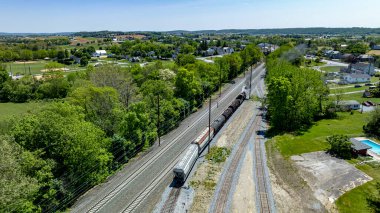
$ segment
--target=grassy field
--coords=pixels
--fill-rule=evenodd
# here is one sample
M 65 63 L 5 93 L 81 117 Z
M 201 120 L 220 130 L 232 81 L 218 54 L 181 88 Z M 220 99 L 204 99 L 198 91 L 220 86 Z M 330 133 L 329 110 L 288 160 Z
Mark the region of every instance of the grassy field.
M 340 69 L 345 67 L 339 66 L 327 66 L 325 67 L 321 67 L 320 69 L 326 72 L 340 72 Z
M 375 103 L 380 104 L 380 98 L 364 98 L 362 93 L 356 93 L 354 94 L 350 94 L 342 95 L 342 100 L 355 100 L 361 103 L 365 101 L 371 101 Z M 332 98 L 331 96 L 332 100 L 334 100 L 333 96 Z
M 12 71 L 13 75 L 17 75 L 18 74 L 22 75 L 29 74 L 35 75 L 36 74 L 42 74 L 41 70 L 45 69 L 45 65 L 50 62 L 46 61 L 34 61 L 32 62 L 26 62 L 25 64 L 21 62 L 17 62 L 9 63 L 5 64 L 7 65 L 6 69 L 9 73 L 10 72 Z M 74 65 L 66 65 L 65 68 L 69 68 L 71 70 L 81 70 L 86 69 L 78 66 L 80 65 L 76 64 Z
M 15 75 L 18 74 L 25 75 L 23 74 L 40 74 L 42 69 L 44 69 L 45 65 L 48 62 L 42 61 L 35 61 L 37 62 L 29 63 L 8 63 L 7 66 L 7 71 L 9 72 L 13 71 L 11 72 Z M 29 73 L 29 69 L 30 69 L 30 73 Z
M 330 88 L 330 92 L 331 94 L 344 93 L 348 92 L 361 91 L 367 89 L 369 89 L 369 87 L 365 87 L 365 86 L 357 88 L 353 87 L 355 86 L 352 86 L 348 87 L 340 87 Z
M 0 103 L 0 121 L 3 121 L 15 115 L 18 115 L 30 112 L 36 109 L 37 109 L 45 103 L 35 102 L 31 102 L 29 103 Z
M 311 152 L 324 150 L 329 147 L 325 141 L 326 137 L 335 134 L 343 134 L 351 136 L 357 136 L 362 135 L 362 127 L 367 121 L 369 114 L 360 114 L 359 112 L 355 112 L 352 116 L 350 113 L 339 113 L 338 119 L 334 119 L 324 120 L 319 121 L 312 127 L 301 135 L 297 136 L 292 135 L 288 134 L 274 137 L 273 140 L 276 140 L 276 145 L 281 154 L 286 158 L 288 158 L 293 155 Z

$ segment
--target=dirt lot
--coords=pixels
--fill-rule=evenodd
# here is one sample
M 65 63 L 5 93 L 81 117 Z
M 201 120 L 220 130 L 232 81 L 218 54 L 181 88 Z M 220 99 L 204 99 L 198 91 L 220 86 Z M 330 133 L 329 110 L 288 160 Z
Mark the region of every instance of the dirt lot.
M 208 212 L 214 193 L 215 188 L 221 174 L 224 163 L 214 164 L 206 161 L 199 165 L 194 175 L 190 179 L 190 186 L 194 188 L 195 194 L 190 212 L 194 212 L 199 213 L 204 212 Z M 216 146 L 222 147 L 226 147 L 232 149 L 233 145 L 237 142 L 245 127 L 247 126 L 250 119 L 253 116 L 255 104 L 251 101 L 245 101 L 231 123 L 229 125 L 221 134 L 216 142 Z
M 299 156 L 292 156 L 291 158 L 295 163 L 299 169 L 301 175 L 312 189 L 316 198 L 328 209 L 333 208 L 334 201 L 346 192 L 373 179 L 344 160 L 333 157 L 322 151 L 320 152 L 307 153 Z
M 273 138 L 272 140 L 267 142 L 266 147 L 267 149 L 268 165 L 270 172 L 271 184 L 276 206 L 277 212 L 282 212 L 286 213 L 290 212 L 294 213 L 313 212 L 325 212 L 327 211 L 320 201 L 314 197 L 314 193 L 298 172 L 297 168 L 291 160 L 284 159 L 275 146 L 275 142 Z
M 232 204 L 232 209 L 231 209 L 233 213 L 250 212 L 256 212 L 255 193 L 255 186 L 253 178 L 253 160 L 252 151 L 247 151 L 245 157 L 234 194 Z

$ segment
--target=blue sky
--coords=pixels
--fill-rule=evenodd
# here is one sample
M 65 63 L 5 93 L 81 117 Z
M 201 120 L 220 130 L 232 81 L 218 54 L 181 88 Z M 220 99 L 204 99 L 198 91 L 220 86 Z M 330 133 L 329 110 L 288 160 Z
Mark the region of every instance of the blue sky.
M 134 31 L 139 30 L 159 31 L 176 30 L 233 29 L 249 29 L 303 27 L 380 27 L 380 0 L 374 0 L 239 0 L 0 0 L 0 32 L 62 32 L 108 30 Z

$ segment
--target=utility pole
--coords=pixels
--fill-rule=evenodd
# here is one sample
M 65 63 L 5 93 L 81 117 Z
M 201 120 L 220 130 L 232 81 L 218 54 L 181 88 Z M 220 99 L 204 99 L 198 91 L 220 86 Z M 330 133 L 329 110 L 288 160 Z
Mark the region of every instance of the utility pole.
M 210 135 L 211 131 L 210 133 L 211 127 L 210 128 L 211 120 L 211 92 L 210 90 L 209 105 L 209 114 L 208 129 L 208 139 L 209 137 L 208 144 L 208 154 L 210 151 L 210 145 L 211 137 L 210 138 L 211 133 Z
M 158 100 L 157 103 L 158 103 L 157 110 L 158 114 L 157 125 L 157 131 L 158 137 L 159 147 L 160 145 L 160 98 L 158 93 L 157 100 Z
M 252 66 L 251 64 L 250 77 L 250 82 L 249 83 L 250 87 L 249 96 L 248 98 L 250 98 L 251 94 L 252 78 Z

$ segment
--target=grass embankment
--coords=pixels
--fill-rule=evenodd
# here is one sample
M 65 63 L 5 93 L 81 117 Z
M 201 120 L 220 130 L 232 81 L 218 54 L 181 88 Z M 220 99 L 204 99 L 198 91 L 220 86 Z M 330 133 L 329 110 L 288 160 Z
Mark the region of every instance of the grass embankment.
M 288 134 L 275 137 L 268 142 L 275 143 L 276 147 L 285 158 L 285 159 L 289 159 L 290 156 L 305 153 L 324 150 L 329 146 L 325 141 L 326 137 L 335 134 L 344 134 L 352 137 L 359 136 L 364 134 L 362 128 L 367 123 L 367 119 L 371 116 L 367 113 L 363 114 L 356 112 L 352 115 L 349 113 L 339 113 L 339 119 L 323 120 L 318 122 L 306 132 L 300 135 L 296 136 Z M 375 189 L 376 182 L 380 182 L 380 165 L 378 164 L 369 163 L 359 164 L 363 159 L 353 159 L 348 161 L 353 164 L 359 169 L 373 178 L 375 180 L 369 182 L 350 191 L 341 196 L 336 202 L 339 212 L 350 212 L 354 213 L 361 212 L 371 212 L 367 205 L 366 199 L 368 195 L 376 193 L 376 187 Z

